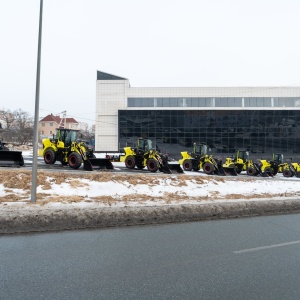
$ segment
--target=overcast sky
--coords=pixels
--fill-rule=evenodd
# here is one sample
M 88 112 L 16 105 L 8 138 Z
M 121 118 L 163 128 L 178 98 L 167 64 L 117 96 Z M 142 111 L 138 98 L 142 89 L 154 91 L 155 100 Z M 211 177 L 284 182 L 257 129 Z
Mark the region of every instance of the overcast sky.
M 95 121 L 96 91 L 96 70 L 128 78 L 132 87 L 246 86 L 300 86 L 300 40 L 299 36 L 300 22 L 300 0 L 179 0 L 44 0 L 41 67 L 40 111 L 38 116 L 43 117 L 50 113 L 56 114 L 66 110 L 67 116 L 72 117 L 81 122 L 91 124 Z M 34 116 L 39 12 L 40 0 L 0 0 L 0 109 L 11 110 L 21 109 Z

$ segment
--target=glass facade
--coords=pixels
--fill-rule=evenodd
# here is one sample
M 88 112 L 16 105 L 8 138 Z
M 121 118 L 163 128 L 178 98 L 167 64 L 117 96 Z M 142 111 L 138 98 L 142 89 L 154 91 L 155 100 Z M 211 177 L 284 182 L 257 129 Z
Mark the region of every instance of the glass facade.
M 159 146 L 161 151 L 169 154 L 172 158 L 177 159 L 181 158 L 180 151 L 190 151 L 194 142 L 206 142 L 210 148 L 211 154 L 217 154 L 223 158 L 234 153 L 238 149 L 249 149 L 251 159 L 260 158 L 271 159 L 272 153 L 283 153 L 286 157 L 292 157 L 294 161 L 300 156 L 300 110 L 207 110 L 203 111 L 195 110 L 126 110 L 119 110 L 119 142 L 120 148 L 133 145 L 138 137 L 142 137 L 150 139 Z M 237 102 L 240 98 L 227 98 L 234 102 L 227 102 L 228 105 L 236 106 Z M 265 107 L 269 103 L 267 98 L 256 98 L 256 106 L 258 99 L 263 99 Z M 189 100 L 202 99 L 211 99 L 209 98 L 194 98 Z M 177 101 L 178 106 L 181 101 Z M 246 98 L 242 101 L 246 102 Z
M 239 97 L 225 97 L 207 98 L 201 97 L 183 98 L 177 97 L 167 98 L 169 97 L 159 98 L 140 97 L 138 98 L 128 98 L 127 103 L 128 107 L 300 107 L 300 97 L 286 97 L 282 98 L 258 97 L 245 98 Z

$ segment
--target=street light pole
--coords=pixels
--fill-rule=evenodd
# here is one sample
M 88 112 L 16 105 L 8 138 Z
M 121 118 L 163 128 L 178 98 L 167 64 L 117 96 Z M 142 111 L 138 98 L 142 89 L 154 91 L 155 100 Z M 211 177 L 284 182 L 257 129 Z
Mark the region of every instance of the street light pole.
M 37 65 L 36 88 L 35 107 L 34 130 L 33 152 L 32 173 L 31 199 L 31 202 L 35 203 L 36 201 L 37 176 L 37 165 L 38 143 L 38 132 L 39 110 L 39 106 L 40 84 L 40 72 L 41 56 L 41 52 L 42 30 L 42 20 L 43 4 L 43 0 L 40 0 L 40 8 L 39 25 L 38 46 Z

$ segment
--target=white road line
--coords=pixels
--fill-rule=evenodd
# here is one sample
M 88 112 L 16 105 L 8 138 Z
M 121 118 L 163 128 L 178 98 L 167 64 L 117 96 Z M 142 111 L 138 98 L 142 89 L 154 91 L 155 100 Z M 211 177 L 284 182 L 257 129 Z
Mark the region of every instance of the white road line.
M 266 246 L 254 248 L 251 248 L 242 250 L 234 251 L 235 254 L 239 254 L 248 252 L 252 252 L 256 251 L 265 250 L 267 249 L 281 247 L 295 244 L 299 244 L 300 243 L 300 239 L 299 241 L 290 242 L 286 243 L 277 244 Z

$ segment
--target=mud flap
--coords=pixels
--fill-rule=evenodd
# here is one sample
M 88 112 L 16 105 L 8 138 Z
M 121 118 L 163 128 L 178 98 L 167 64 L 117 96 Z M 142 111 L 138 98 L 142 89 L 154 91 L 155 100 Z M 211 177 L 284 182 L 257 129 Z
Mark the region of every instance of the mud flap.
M 167 166 L 171 174 L 172 173 L 184 173 L 183 169 L 181 168 L 180 164 L 168 164 L 164 166 Z
M 0 166 L 7 167 L 17 167 L 24 166 L 24 160 L 22 155 L 22 151 L 17 151 L 1 150 L 0 153 Z
M 114 167 L 110 160 L 111 159 L 105 158 L 89 158 L 88 160 L 92 168 L 92 169 L 96 169 L 95 167 L 99 167 L 97 169 L 110 169 L 110 170 L 114 169 Z

